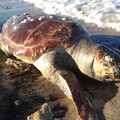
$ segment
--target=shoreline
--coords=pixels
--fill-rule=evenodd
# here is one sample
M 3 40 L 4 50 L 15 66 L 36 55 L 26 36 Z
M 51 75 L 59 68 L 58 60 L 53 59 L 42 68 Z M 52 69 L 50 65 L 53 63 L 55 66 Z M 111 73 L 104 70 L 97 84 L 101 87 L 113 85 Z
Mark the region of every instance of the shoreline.
M 97 26 L 97 25 L 89 23 L 85 23 L 85 22 L 80 20 L 76 20 L 77 22 L 84 26 L 90 35 L 111 35 L 120 36 L 120 32 L 117 31 L 111 28 L 102 28 Z

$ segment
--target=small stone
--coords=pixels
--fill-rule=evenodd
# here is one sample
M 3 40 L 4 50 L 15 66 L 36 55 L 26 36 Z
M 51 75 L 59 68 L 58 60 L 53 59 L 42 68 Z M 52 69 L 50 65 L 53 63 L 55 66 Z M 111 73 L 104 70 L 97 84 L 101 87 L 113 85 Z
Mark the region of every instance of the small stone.
M 4 9 L 10 9 L 12 8 L 8 6 L 4 6 Z
M 18 100 L 15 100 L 14 102 L 15 106 L 18 106 L 22 103 Z
M 29 116 L 28 115 L 27 120 L 32 120 L 32 118 L 33 117 Z

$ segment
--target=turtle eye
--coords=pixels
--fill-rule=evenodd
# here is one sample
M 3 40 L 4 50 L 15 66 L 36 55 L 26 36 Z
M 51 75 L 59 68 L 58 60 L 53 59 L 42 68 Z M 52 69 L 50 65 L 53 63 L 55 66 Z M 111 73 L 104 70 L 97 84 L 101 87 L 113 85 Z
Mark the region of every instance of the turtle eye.
M 104 59 L 105 59 L 105 61 L 109 63 L 110 66 L 114 66 L 118 64 L 116 63 L 114 58 L 108 55 L 106 55 Z
M 108 62 L 112 62 L 113 60 L 113 58 L 111 56 L 107 55 L 106 55 L 104 59 Z

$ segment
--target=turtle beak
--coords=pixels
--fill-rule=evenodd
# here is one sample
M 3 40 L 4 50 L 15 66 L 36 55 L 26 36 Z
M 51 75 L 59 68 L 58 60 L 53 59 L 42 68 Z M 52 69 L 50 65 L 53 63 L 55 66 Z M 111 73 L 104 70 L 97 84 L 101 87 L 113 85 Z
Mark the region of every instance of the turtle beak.
M 119 54 L 118 54 L 112 50 L 107 47 L 103 46 L 101 46 L 98 50 L 98 51 L 95 56 L 93 64 L 94 73 L 95 77 L 96 78 L 103 81 L 120 81 L 120 58 Z

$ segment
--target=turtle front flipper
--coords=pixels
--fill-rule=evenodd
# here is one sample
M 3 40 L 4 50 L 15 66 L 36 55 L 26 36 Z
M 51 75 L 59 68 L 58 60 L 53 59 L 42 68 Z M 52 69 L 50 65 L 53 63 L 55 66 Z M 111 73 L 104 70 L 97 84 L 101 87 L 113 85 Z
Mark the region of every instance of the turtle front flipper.
M 96 51 L 96 52 L 93 63 L 93 70 L 95 77 L 96 78 L 100 80 L 111 81 L 120 81 L 120 55 L 116 53 L 116 52 L 109 48 L 105 46 L 100 46 Z
M 87 119 L 93 120 L 97 120 L 97 119 L 96 115 L 94 111 L 91 107 L 86 99 L 85 100 L 84 92 L 81 87 L 75 74 L 70 70 L 68 65 L 71 65 L 71 67 L 75 68 L 75 63 L 71 56 L 66 52 L 64 50 L 60 49 L 61 50 L 52 51 L 47 53 L 42 56 L 37 60 L 33 63 L 34 66 L 40 70 L 43 75 L 47 78 L 49 78 L 51 82 L 59 87 L 68 98 L 73 100 L 73 101 L 76 106 L 77 111 L 78 109 L 78 113 L 80 117 L 80 120 L 89 120 Z

